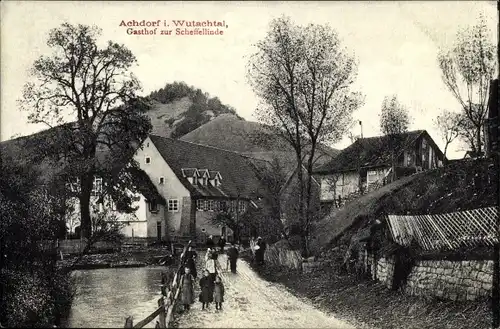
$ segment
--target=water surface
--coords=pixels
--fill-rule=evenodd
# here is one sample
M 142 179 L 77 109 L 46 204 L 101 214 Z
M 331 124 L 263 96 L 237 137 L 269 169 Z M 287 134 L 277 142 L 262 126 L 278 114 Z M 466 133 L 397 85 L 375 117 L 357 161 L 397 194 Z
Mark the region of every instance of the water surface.
M 77 285 L 77 294 L 73 302 L 69 317 L 62 324 L 67 328 L 123 328 L 127 316 L 133 316 L 134 324 L 151 314 L 157 307 L 157 301 L 161 296 L 161 272 L 166 269 L 162 267 L 142 267 L 140 268 L 117 268 L 86 270 L 77 270 L 72 273 L 76 279 Z M 145 327 L 154 328 L 156 320 Z

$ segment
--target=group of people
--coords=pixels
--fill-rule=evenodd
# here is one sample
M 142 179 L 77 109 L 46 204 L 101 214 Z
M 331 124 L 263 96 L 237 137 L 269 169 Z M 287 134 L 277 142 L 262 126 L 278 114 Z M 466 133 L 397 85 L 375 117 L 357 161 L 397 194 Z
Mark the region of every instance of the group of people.
M 205 265 L 202 276 L 199 282 L 200 288 L 199 300 L 202 304 L 202 309 L 208 308 L 211 303 L 215 301 L 216 310 L 221 310 L 224 299 L 224 286 L 217 270 L 217 265 L 218 255 L 224 251 L 225 241 L 222 237 L 218 242 L 219 250 L 217 250 L 211 236 L 207 242 L 208 248 L 205 257 Z M 181 278 L 181 304 L 183 304 L 185 310 L 189 310 L 194 301 L 194 283 L 197 277 L 196 264 L 197 254 L 190 245 L 182 258 L 183 263 L 185 264 L 184 273 Z M 239 253 L 234 242 L 227 251 L 229 267 L 232 273 L 236 273 L 236 266 Z M 222 239 L 224 244 L 220 243 Z

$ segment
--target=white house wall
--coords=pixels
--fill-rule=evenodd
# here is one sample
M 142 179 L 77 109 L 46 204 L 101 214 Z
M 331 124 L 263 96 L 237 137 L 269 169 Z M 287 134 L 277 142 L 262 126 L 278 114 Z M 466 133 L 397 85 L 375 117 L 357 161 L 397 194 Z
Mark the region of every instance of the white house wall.
M 323 176 L 321 180 L 321 201 L 330 201 L 335 199 L 333 198 L 338 198 L 339 194 L 343 198 L 348 195 L 358 190 L 359 186 L 359 173 L 352 171 L 354 172 L 348 172 Z
M 135 154 L 134 159 L 138 162 L 140 167 L 149 177 L 156 187 L 159 193 L 166 199 L 167 203 L 165 213 L 166 224 L 168 228 L 166 232 L 170 235 L 174 235 L 180 230 L 181 226 L 182 213 L 187 211 L 188 215 L 190 210 L 189 204 L 184 204 L 190 197 L 190 193 L 181 182 L 159 152 L 149 137 L 145 141 L 140 149 Z M 168 199 L 174 199 L 178 200 L 178 211 L 172 212 L 168 210 Z M 146 157 L 150 157 L 151 160 L 149 164 L 146 163 Z M 164 180 L 164 184 L 159 183 L 162 176 Z M 154 229 L 156 232 L 156 225 Z

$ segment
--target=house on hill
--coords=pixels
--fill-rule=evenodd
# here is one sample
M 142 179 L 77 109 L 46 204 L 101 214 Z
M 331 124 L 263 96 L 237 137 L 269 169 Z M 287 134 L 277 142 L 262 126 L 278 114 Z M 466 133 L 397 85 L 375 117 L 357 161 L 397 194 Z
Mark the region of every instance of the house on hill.
M 345 149 L 340 152 L 338 156 L 328 163 L 315 170 L 315 175 L 319 176 L 321 187 L 321 201 L 325 203 L 333 203 L 342 204 L 342 200 L 349 198 L 366 191 L 375 189 L 386 183 L 392 170 L 391 161 L 391 151 L 388 147 L 388 136 L 378 136 L 367 138 L 361 138 Z M 417 130 L 404 133 L 399 136 L 395 152 L 397 159 L 396 172 L 398 177 L 406 176 L 419 171 L 432 169 L 442 166 L 446 160 L 442 152 L 430 136 L 425 130 Z

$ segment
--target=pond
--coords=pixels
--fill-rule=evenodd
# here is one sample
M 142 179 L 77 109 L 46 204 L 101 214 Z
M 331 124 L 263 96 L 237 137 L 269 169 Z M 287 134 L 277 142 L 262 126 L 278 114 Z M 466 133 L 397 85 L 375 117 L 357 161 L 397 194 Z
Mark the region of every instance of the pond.
M 161 296 L 161 273 L 166 267 L 141 267 L 139 268 L 116 268 L 85 270 L 77 270 L 72 273 L 76 279 L 77 287 L 77 292 L 68 318 L 63 321 L 62 325 L 67 328 L 124 328 L 126 316 L 133 316 L 134 324 L 145 318 L 157 308 L 157 301 Z M 154 328 L 156 319 L 145 327 Z

